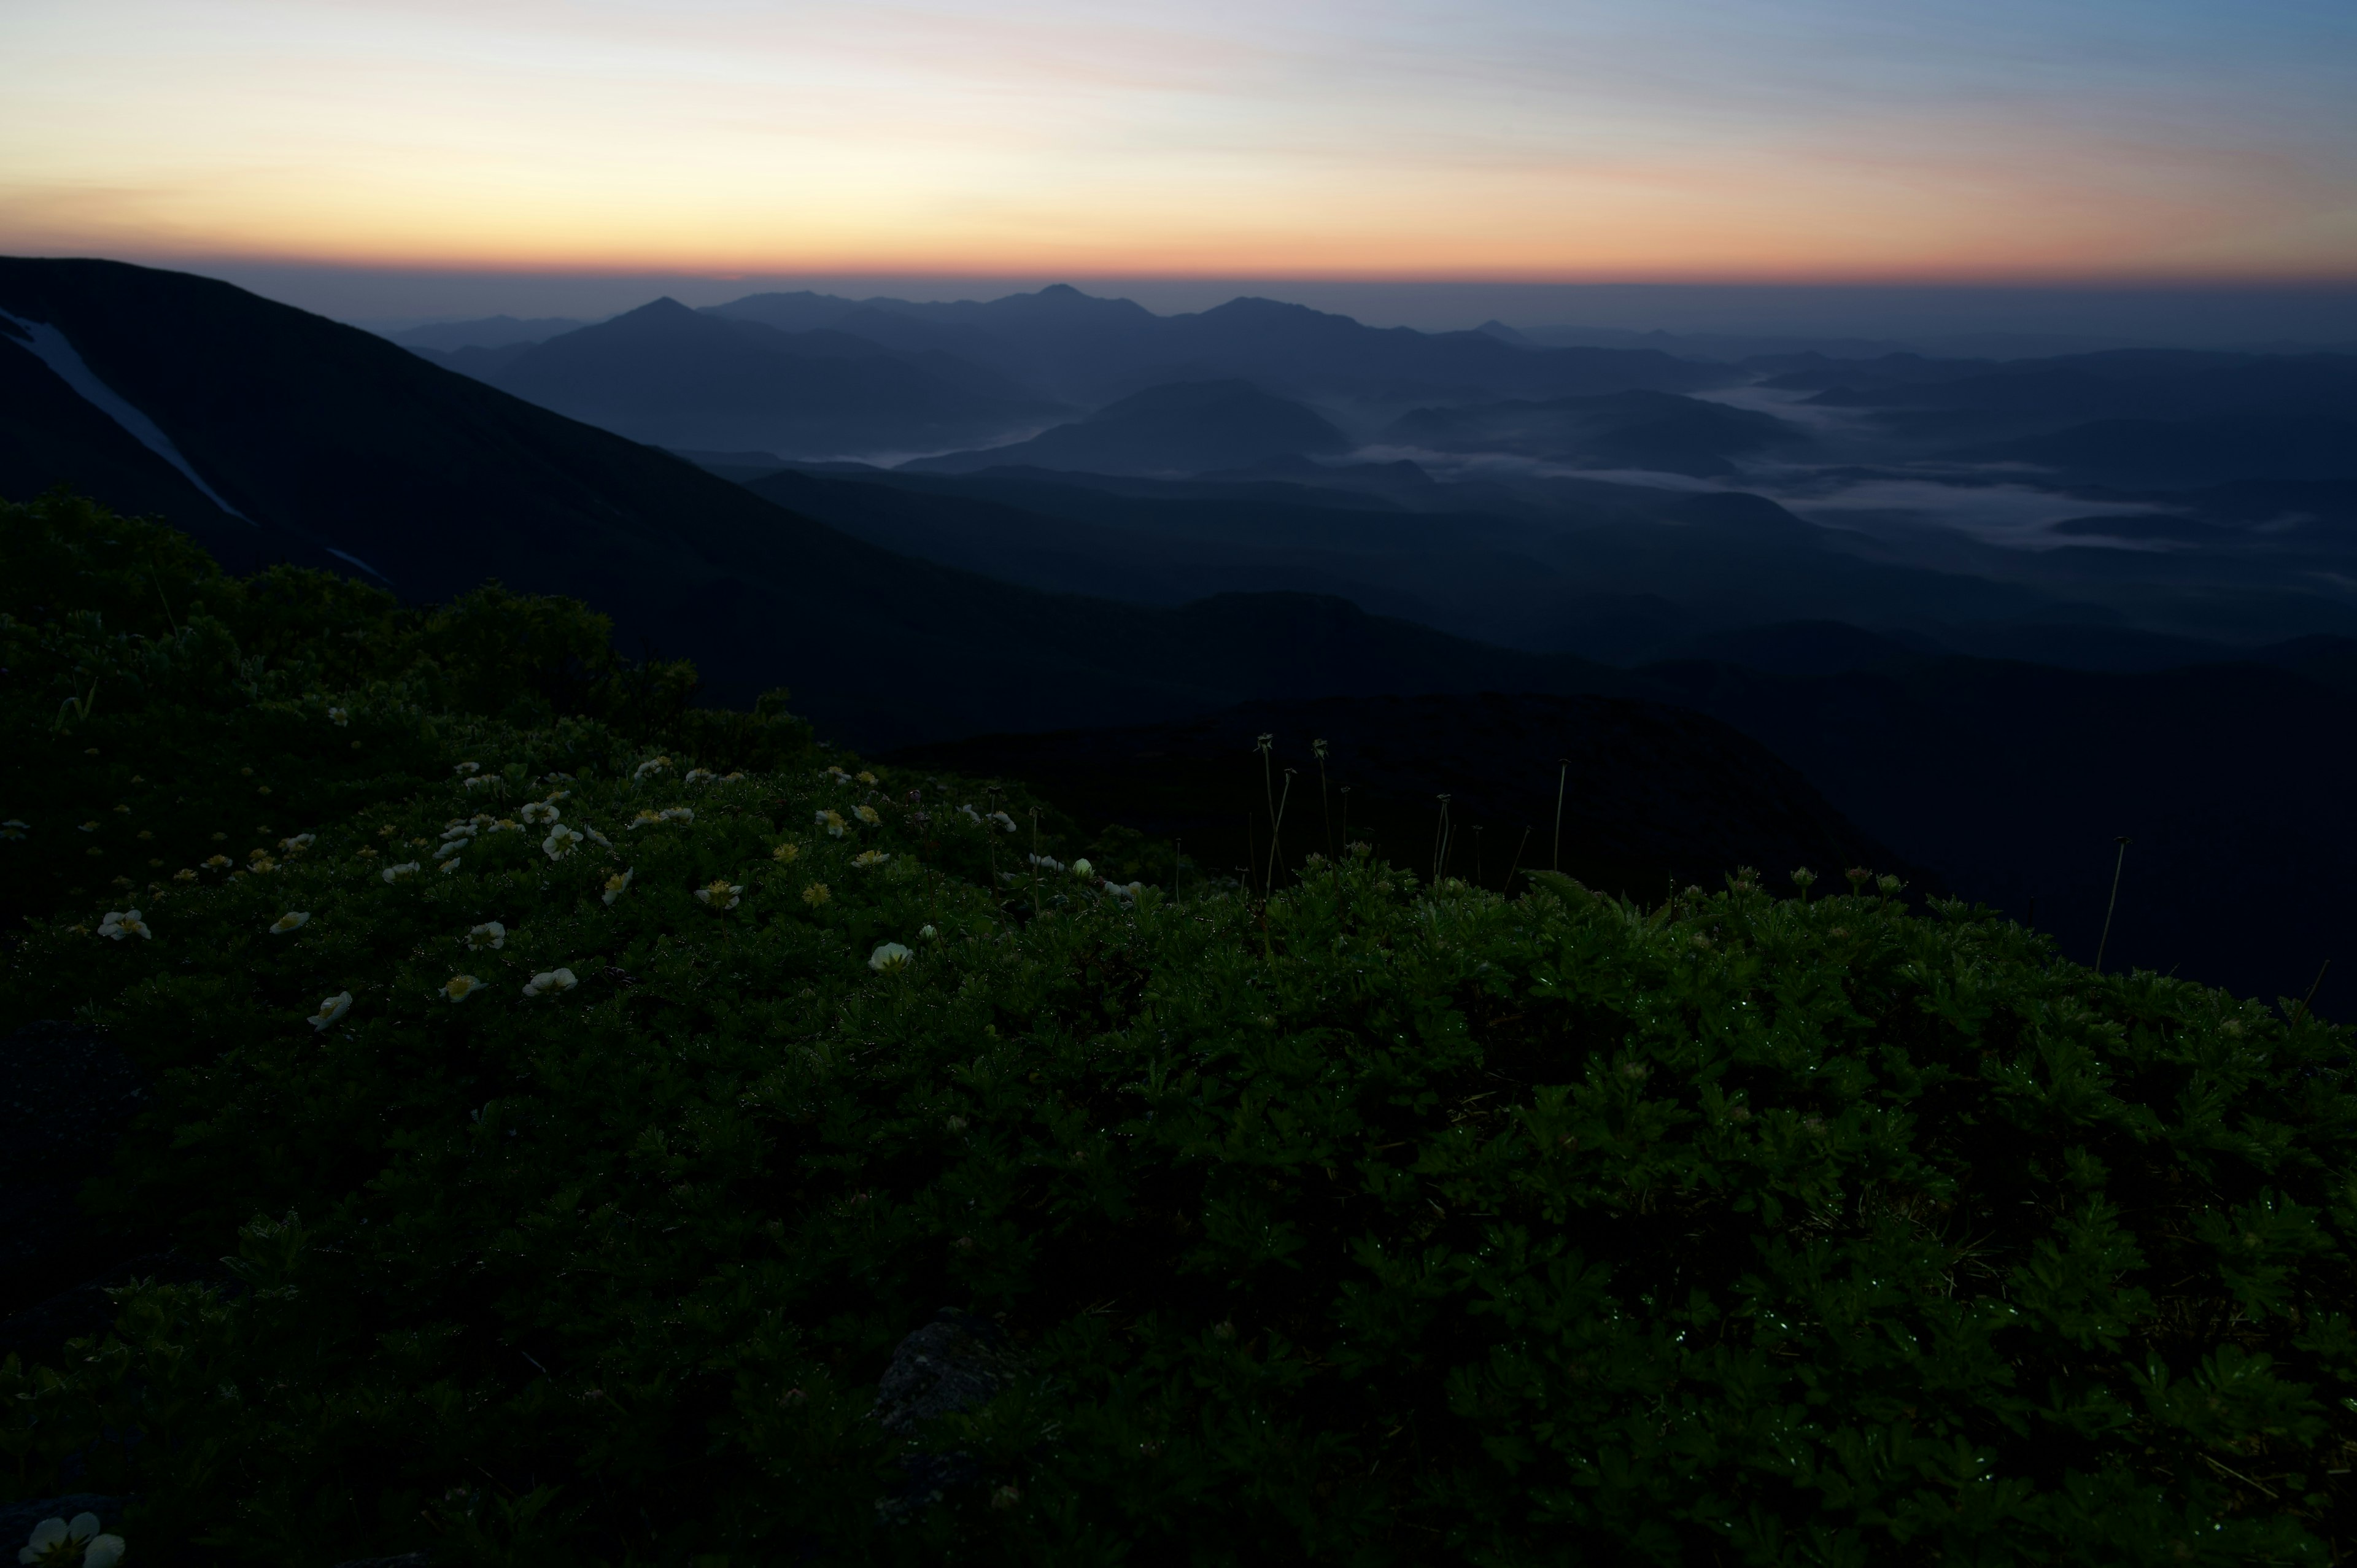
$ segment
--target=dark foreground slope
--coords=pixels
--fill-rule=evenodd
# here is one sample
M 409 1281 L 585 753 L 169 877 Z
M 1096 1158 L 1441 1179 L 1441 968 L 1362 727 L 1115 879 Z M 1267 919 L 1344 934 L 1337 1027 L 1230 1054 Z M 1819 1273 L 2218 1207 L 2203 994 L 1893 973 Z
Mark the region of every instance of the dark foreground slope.
M 1461 1568 L 1576 1564 L 2329 1564 L 2357 1548 L 2357 1337 L 2351 1332 L 2357 1120 L 2347 1028 L 2148 973 L 2094 975 L 1986 910 L 1816 886 L 1805 899 L 1742 885 L 1637 906 L 1558 878 L 1512 900 L 1364 856 L 1287 861 L 1274 897 L 1118 888 L 1073 873 L 1002 880 L 1011 839 L 975 811 L 972 781 L 813 753 L 791 722 L 767 761 L 734 750 L 757 716 L 662 745 L 580 711 L 512 721 L 436 705 L 430 671 L 393 682 L 352 658 L 391 613 L 380 596 L 275 573 L 250 626 L 280 635 L 266 660 L 211 615 L 115 633 L 151 580 L 128 530 L 91 526 L 41 591 L 45 618 L 0 618 L 0 739 L 36 737 L 126 787 L 209 785 L 242 805 L 293 746 L 357 750 L 367 792 L 316 795 L 249 859 L 0 930 L 0 1021 L 71 1020 L 0 1041 L 0 1108 L 48 1094 L 111 1040 L 130 1071 L 73 1073 L 112 1125 L 49 1108 L 0 1155 L 0 1197 L 61 1130 L 109 1149 L 75 1229 L 124 1262 L 77 1341 L 45 1327 L 0 1365 L 0 1498 L 97 1492 L 135 1563 L 306 1568 L 384 1558 L 458 1565 Z M 120 699 L 59 736 L 55 696 L 95 669 Z
M 1303 598 L 1251 597 L 1168 613 L 1028 590 L 884 552 L 784 510 L 671 456 L 558 416 L 433 365 L 387 341 L 209 280 L 106 262 L 0 261 L 0 309 L 58 327 L 105 383 L 159 424 L 213 489 L 264 532 L 189 503 L 193 491 L 130 437 L 91 423 L 91 410 L 15 343 L 0 344 L 16 382 L 5 475 L 22 492 L 66 482 L 120 507 L 185 506 L 171 514 L 235 566 L 277 557 L 366 571 L 412 601 L 445 598 L 492 576 L 520 588 L 579 596 L 613 617 L 621 645 L 692 657 L 724 700 L 789 683 L 811 715 L 865 742 L 888 745 L 988 730 L 1122 722 L 1210 709 L 1255 695 L 1502 689 L 1581 690 L 1612 678 L 1577 660 L 1509 653 Z
M 1100 869 L 1119 880 L 1141 875 L 1171 884 L 1173 845 L 1180 843 L 1191 873 L 1235 880 L 1265 881 L 1271 856 L 1271 795 L 1281 795 L 1280 867 L 1313 850 L 1330 854 L 1359 840 L 1393 863 L 1508 892 L 1529 886 L 1509 874 L 1555 864 L 1557 789 L 1562 793 L 1560 867 L 1596 887 L 1656 900 L 1671 880 L 1715 886 L 1738 865 L 1768 869 L 1779 883 L 1796 865 L 1833 877 L 1851 865 L 1904 871 L 1897 854 L 1853 827 L 1792 769 L 1733 729 L 1687 710 L 1619 699 L 1490 694 L 1474 697 L 1386 697 L 1251 703 L 1199 719 L 1107 730 L 985 737 L 909 750 L 895 760 L 975 776 L 1018 778 L 1089 824 L 1119 824 L 1143 836 L 1133 847 L 1117 833 L 1101 838 Z M 1265 761 L 1255 742 L 1272 737 Z
M 1937 868 L 1957 892 L 2037 920 L 2075 958 L 2092 962 L 2102 940 L 2120 834 L 2131 837 L 2107 954 L 2109 964 L 2182 972 L 2253 995 L 2302 994 L 2327 959 L 2335 965 L 2328 991 L 2357 979 L 2357 914 L 2345 892 L 2357 879 L 2357 695 L 2330 682 L 2330 660 L 2318 660 L 2313 673 L 2246 662 L 2131 672 L 2092 672 L 1987 660 L 1909 657 L 1844 672 L 1790 677 L 1724 663 L 1661 664 L 1631 673 L 1647 695 L 1722 717 L 1792 765 L 1854 822 L 1908 858 Z

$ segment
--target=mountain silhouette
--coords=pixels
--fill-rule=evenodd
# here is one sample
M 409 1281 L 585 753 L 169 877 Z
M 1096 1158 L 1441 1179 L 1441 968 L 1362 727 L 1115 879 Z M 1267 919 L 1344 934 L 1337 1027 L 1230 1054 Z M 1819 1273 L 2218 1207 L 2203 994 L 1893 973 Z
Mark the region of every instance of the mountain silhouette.
M 63 483 L 110 505 L 145 507 L 197 533 L 238 570 L 289 559 L 368 575 L 414 601 L 442 599 L 493 577 L 527 591 L 576 595 L 613 618 L 621 647 L 696 659 L 715 696 L 740 702 L 777 683 L 794 687 L 796 707 L 850 739 L 877 746 L 999 730 L 1135 721 L 1204 711 L 1256 696 L 1507 690 L 1582 691 L 1618 678 L 1579 660 L 1501 650 L 1310 595 L 1238 595 L 1166 610 L 1025 588 L 883 550 L 778 506 L 669 454 L 557 414 L 441 368 L 382 338 L 199 276 L 107 262 L 0 259 L 0 310 L 59 331 L 107 388 L 159 426 L 233 517 L 49 371 L 19 337 L 0 336 L 0 491 L 16 498 Z
M 708 314 L 803 330 L 823 328 L 886 336 L 879 316 L 914 322 L 956 336 L 919 340 L 966 356 L 1076 403 L 1101 403 L 1157 384 L 1242 378 L 1281 396 L 1400 406 L 1417 401 L 1566 395 L 1638 389 L 1685 391 L 1727 383 L 1732 378 L 1726 367 L 1695 364 L 1652 349 L 1522 349 L 1479 331 L 1437 332 L 1368 327 L 1347 317 L 1271 300 L 1243 296 L 1203 312 L 1160 317 L 1128 300 L 1094 297 L 1066 285 L 982 302 L 921 303 L 880 298 L 856 302 L 807 294 L 761 295 L 708 308 Z
M 995 372 L 935 349 L 909 353 L 836 331 L 786 332 L 758 323 L 705 315 L 665 297 L 605 322 L 531 345 L 460 351 L 447 362 L 542 406 L 656 446 L 714 449 L 752 448 L 801 456 L 936 447 L 1036 424 L 1059 409 L 1052 401 Z

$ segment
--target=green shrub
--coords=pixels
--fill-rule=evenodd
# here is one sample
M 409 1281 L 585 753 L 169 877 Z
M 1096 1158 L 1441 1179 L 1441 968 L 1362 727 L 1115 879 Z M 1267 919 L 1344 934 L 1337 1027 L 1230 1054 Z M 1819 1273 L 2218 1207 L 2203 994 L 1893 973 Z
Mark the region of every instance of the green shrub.
M 2093 975 L 1983 909 L 1908 907 L 1867 882 L 1831 898 L 1776 898 L 1747 874 L 1645 910 L 1555 879 L 1512 901 L 1347 855 L 1271 898 L 1136 894 L 1034 867 L 958 781 L 819 762 L 713 779 L 580 718 L 543 727 L 425 714 L 441 752 L 481 766 L 307 821 L 315 842 L 261 870 L 171 887 L 142 908 L 152 937 L 108 936 L 72 914 L 29 926 L 5 975 L 11 1016 L 81 1011 L 157 1074 L 155 1104 L 91 1199 L 99 1221 L 169 1220 L 185 1256 L 231 1258 L 220 1283 L 125 1290 L 114 1331 L 40 1368 L 5 1367 L 6 1485 L 135 1491 L 131 1549 L 305 1565 L 427 1546 L 454 1563 L 2328 1563 L 2352 1538 L 2339 1503 L 2357 1442 L 2351 1248 L 2357 1211 L 2348 1031 L 2165 977 Z M 996 1320 L 1022 1374 L 989 1404 L 890 1439 L 868 1415 L 893 1346 L 946 1305 Z

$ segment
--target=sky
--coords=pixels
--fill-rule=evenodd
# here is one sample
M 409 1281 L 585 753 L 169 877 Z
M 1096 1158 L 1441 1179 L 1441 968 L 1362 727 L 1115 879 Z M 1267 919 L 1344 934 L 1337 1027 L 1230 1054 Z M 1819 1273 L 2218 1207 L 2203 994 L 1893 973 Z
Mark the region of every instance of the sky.
M 1577 283 L 2357 283 L 2357 6 L 2347 0 L 889 0 L 856 5 L 757 0 L 12 0 L 0 10 L 0 252 L 190 263 L 489 273 L 1230 277 Z

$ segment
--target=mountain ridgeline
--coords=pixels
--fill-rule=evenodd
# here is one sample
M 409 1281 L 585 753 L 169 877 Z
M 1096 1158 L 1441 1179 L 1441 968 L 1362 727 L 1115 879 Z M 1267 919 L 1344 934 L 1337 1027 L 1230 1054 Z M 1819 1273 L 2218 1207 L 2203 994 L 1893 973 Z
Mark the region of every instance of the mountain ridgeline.
M 97 262 L 0 261 L 0 495 L 23 499 L 60 485 L 182 527 L 238 572 L 284 561 L 341 572 L 425 605 L 492 580 L 596 606 L 630 653 L 693 659 L 708 701 L 740 703 L 782 683 L 827 734 L 881 748 L 974 744 L 989 766 L 1096 811 L 1112 757 L 1157 752 L 1233 783 L 1227 712 L 1340 698 L 1357 730 L 1322 737 L 1361 757 L 1385 722 L 1433 736 L 1432 783 L 1394 755 L 1361 804 L 1456 793 L 1519 834 L 1544 797 L 1551 719 L 1459 730 L 1383 702 L 1448 696 L 1639 703 L 1706 716 L 1791 767 L 1858 838 L 1924 883 L 2030 913 L 2086 959 L 2103 943 L 2115 837 L 2135 839 L 2109 953 L 2267 993 L 2298 993 L 2357 932 L 2329 890 L 2342 875 L 2357 578 L 2357 483 L 2330 431 L 2352 414 L 2349 356 L 2108 353 L 2013 363 L 1806 351 L 1706 361 L 1645 348 L 1539 347 L 1511 333 L 1389 330 L 1262 299 L 1172 317 L 1066 288 L 956 305 L 767 295 L 699 311 L 665 300 L 597 324 L 509 319 L 381 338 L 189 275 Z M 1743 843 L 1849 843 L 1756 833 L 1633 858 L 1709 884 L 1706 862 Z M 2156 443 L 2175 467 L 2066 452 L 2113 440 Z M 1592 795 L 1583 853 L 1602 853 L 1605 790 Z M 1146 725 L 1170 744 L 1114 738 Z

